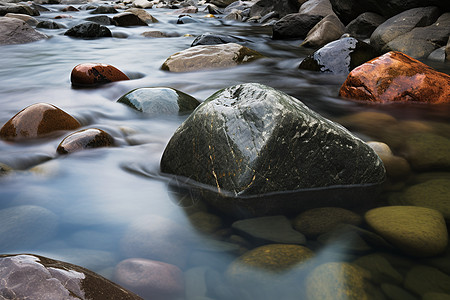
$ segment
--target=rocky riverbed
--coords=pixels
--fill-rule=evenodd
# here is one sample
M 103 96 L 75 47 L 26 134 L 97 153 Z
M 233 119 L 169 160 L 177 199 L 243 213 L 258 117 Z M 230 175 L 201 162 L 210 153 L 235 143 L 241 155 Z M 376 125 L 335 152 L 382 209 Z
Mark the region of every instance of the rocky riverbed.
M 205 1 L 133 1 L 37 0 L 32 2 L 0 1 L 0 103 L 0 298 L 11 299 L 296 299 L 443 299 L 450 297 L 450 253 L 447 228 L 450 221 L 450 9 L 448 1 L 357 1 L 315 0 Z

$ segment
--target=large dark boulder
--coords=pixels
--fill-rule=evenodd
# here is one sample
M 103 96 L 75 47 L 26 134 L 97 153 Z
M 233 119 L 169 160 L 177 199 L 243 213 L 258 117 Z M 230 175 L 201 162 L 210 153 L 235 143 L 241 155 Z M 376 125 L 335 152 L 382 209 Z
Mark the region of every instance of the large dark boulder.
M 205 198 L 220 209 L 233 214 L 256 215 L 283 213 L 292 213 L 312 205 L 321 205 L 322 196 L 329 206 L 336 199 L 335 205 L 348 205 L 352 200 L 348 193 L 341 199 L 342 194 L 333 189 L 344 190 L 350 186 L 376 185 L 384 181 L 385 171 L 382 162 L 371 148 L 340 125 L 334 123 L 307 108 L 301 101 L 270 87 L 254 83 L 250 83 L 230 87 L 215 93 L 204 101 L 175 132 L 164 151 L 161 161 L 161 172 L 189 178 L 190 183 L 200 185 L 219 196 L 218 198 L 210 196 Z M 308 191 L 301 195 L 284 197 L 288 194 L 299 190 Z M 322 188 L 328 191 L 326 196 L 314 193 Z M 358 198 L 358 203 L 363 203 L 364 199 Z M 280 197 L 274 197 L 279 193 Z
M 271 12 L 275 11 L 279 16 L 279 17 L 283 17 L 288 14 L 297 13 L 300 7 L 300 1 L 292 0 L 260 0 L 253 5 L 250 10 L 250 17 L 257 16 L 263 16 Z
M 64 34 L 69 36 L 83 38 L 89 38 L 108 37 L 112 37 L 112 34 L 108 27 L 92 22 L 85 22 L 83 23 L 75 26 L 66 31 Z
M 273 39 L 294 39 L 292 38 L 304 39 L 308 33 L 323 17 L 319 15 L 313 15 L 297 13 L 289 14 L 282 18 L 273 25 Z
M 116 299 L 127 300 L 142 299 L 142 298 L 99 275 L 87 269 L 68 263 L 36 255 L 28 254 L 17 254 L 15 255 L 0 255 L 0 292 L 1 299 L 108 299 L 112 300 Z
M 378 52 L 370 45 L 354 38 L 350 37 L 346 37 L 329 43 L 306 57 L 299 66 L 299 69 L 328 73 L 343 74 L 347 74 L 356 67 L 378 56 Z

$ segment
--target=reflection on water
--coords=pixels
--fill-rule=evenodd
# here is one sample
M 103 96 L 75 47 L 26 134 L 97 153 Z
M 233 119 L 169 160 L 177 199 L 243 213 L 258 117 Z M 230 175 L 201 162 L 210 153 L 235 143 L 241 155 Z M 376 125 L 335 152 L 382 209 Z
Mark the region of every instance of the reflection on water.
M 379 260 L 395 269 L 382 280 L 374 279 L 359 269 L 342 263 L 326 265 L 324 270 L 315 269 L 326 262 L 350 262 L 374 252 L 367 240 L 378 246 L 383 243 L 366 230 L 358 227 L 343 230 L 346 234 L 308 239 L 306 246 L 314 252 L 308 264 L 293 264 L 286 272 L 264 272 L 268 261 L 261 262 L 255 274 L 240 273 L 231 274 L 230 263 L 241 254 L 268 243 L 242 236 L 231 230 L 234 219 L 222 215 L 198 199 L 197 195 L 169 188 L 169 183 L 159 176 L 159 163 L 164 147 L 185 116 L 159 118 L 144 116 L 115 101 L 133 88 L 166 86 L 178 89 L 202 101 L 219 89 L 245 82 L 259 82 L 283 91 L 301 100 L 309 107 L 327 117 L 338 121 L 365 140 L 377 140 L 387 143 L 398 157 L 410 155 L 413 146 L 408 138 L 412 132 L 449 138 L 449 106 L 432 107 L 421 105 L 367 105 L 338 98 L 337 93 L 346 76 L 299 71 L 298 64 L 309 53 L 299 48 L 300 41 L 272 41 L 270 29 L 246 24 L 225 23 L 214 19 L 202 19 L 202 23 L 179 25 L 174 24 L 175 16 L 168 10 L 155 9 L 150 12 L 161 21 L 146 28 L 110 28 L 130 37 L 89 40 L 73 39 L 62 35 L 64 30 L 43 30 L 51 39 L 23 45 L 2 46 L 0 61 L 0 124 L 4 124 L 17 112 L 29 105 L 40 102 L 51 103 L 77 118 L 84 128 L 93 127 L 108 131 L 115 139 L 119 147 L 78 152 L 64 157 L 56 155 L 56 147 L 67 133 L 53 139 L 17 145 L 0 140 L 0 162 L 19 170 L 0 179 L 0 232 L 0 253 L 35 253 L 70 262 L 89 268 L 109 278 L 113 278 L 113 268 L 122 260 L 131 256 L 156 257 L 177 263 L 186 273 L 186 292 L 193 300 L 197 293 L 191 289 L 203 278 L 207 296 L 214 299 L 302 299 L 306 293 L 314 293 L 324 288 L 314 284 L 304 287 L 314 273 L 318 281 L 332 280 L 325 274 L 348 274 L 349 282 L 336 281 L 331 294 L 350 288 L 357 293 L 364 287 L 376 296 L 392 287 L 402 286 L 396 274 L 404 281 L 404 275 L 418 260 L 382 251 L 376 255 Z M 268 56 L 263 60 L 229 69 L 188 73 L 170 73 L 160 70 L 161 63 L 172 54 L 189 47 L 195 37 L 184 37 L 185 34 L 198 35 L 205 32 L 225 33 L 248 39 L 246 45 Z M 94 89 L 75 89 L 70 86 L 70 72 L 75 65 L 85 62 L 99 62 L 114 65 L 134 80 L 113 83 Z M 429 179 L 449 179 L 448 166 L 440 172 L 403 173 L 389 182 L 379 200 L 381 204 L 409 203 L 404 192 L 411 186 Z M 151 39 L 138 35 L 146 30 L 158 30 L 177 35 L 171 38 Z M 153 232 L 146 222 L 154 218 L 164 220 L 165 228 Z M 449 64 L 430 63 L 432 67 L 450 74 Z M 257 282 L 226 283 L 243 277 Z M 41 18 L 52 17 L 60 12 L 42 13 Z M 77 19 L 62 19 L 69 28 Z M 372 111 L 374 115 L 352 115 L 363 111 Z M 439 263 L 430 259 L 427 264 L 439 267 Z M 89 13 L 79 12 L 76 16 L 87 17 Z M 176 233 L 177 225 L 184 230 Z M 147 253 L 149 247 L 156 253 Z

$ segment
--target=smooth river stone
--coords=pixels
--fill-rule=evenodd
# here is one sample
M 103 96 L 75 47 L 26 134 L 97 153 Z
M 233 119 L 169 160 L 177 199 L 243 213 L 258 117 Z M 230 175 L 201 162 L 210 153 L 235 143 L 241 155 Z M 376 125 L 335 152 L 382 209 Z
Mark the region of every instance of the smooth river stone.
M 438 72 L 426 65 L 400 52 L 391 51 L 381 56 L 371 60 L 354 69 L 350 73 L 340 89 L 339 94 L 342 97 L 351 99 L 385 103 L 392 102 L 417 102 L 437 104 L 442 103 L 450 103 L 450 76 L 444 73 Z
M 443 293 L 450 294 L 450 276 L 433 267 L 422 265 L 417 265 L 409 270 L 409 271 L 406 275 L 404 282 L 404 287 L 418 295 L 424 296 L 426 294 L 430 292 L 438 292 Z
M 240 64 L 247 63 L 263 57 L 263 55 L 256 51 L 241 45 L 234 43 L 226 43 L 228 44 L 210 45 L 203 45 L 192 47 L 174 54 L 169 57 L 162 65 L 162 69 L 173 72 L 187 72 L 208 69 L 225 68 L 239 65 Z
M 294 228 L 308 237 L 313 238 L 331 231 L 341 224 L 346 224 L 359 225 L 362 221 L 362 217 L 359 215 L 349 210 L 337 207 L 322 207 L 308 210 L 300 214 L 294 219 L 293 224 Z
M 274 216 L 246 219 L 237 221 L 232 224 L 232 228 L 237 231 L 252 238 L 266 242 L 290 244 L 304 244 L 306 240 L 304 235 L 293 229 L 291 223 L 287 217 L 279 215 L 281 216 Z
M 148 88 L 139 88 L 131 91 L 119 98 L 117 102 L 125 104 L 138 111 L 151 115 L 173 115 L 187 113 L 192 111 L 201 103 L 197 99 L 187 94 L 172 88 L 164 87 L 152 87 Z
M 450 139 L 442 136 L 430 133 L 417 133 L 409 136 L 405 141 L 402 148 L 405 156 L 410 162 L 413 168 L 417 170 L 424 171 L 428 170 L 429 171 L 443 170 L 450 171 Z
M 29 254 L 19 254 L 15 255 L 0 255 L 0 297 L 3 299 L 64 299 L 71 300 L 80 299 L 84 300 L 93 299 L 124 300 L 143 300 L 140 297 L 99 275 L 87 269 L 69 263 L 56 260 L 41 256 Z
M 299 267 L 308 262 L 315 255 L 312 251 L 304 246 L 283 244 L 270 244 L 252 249 L 232 262 L 225 273 L 227 279 L 233 284 L 240 285 L 248 283 L 263 283 L 273 278 L 271 275 L 279 274 L 290 271 L 291 269 Z
M 408 205 L 412 205 L 430 208 L 441 212 L 446 220 L 450 222 L 450 179 L 444 179 L 434 179 L 415 185 L 409 187 L 402 193 L 401 198 L 402 203 Z
M 0 20 L 0 45 L 20 44 L 32 42 L 48 38 L 46 35 L 39 32 L 34 29 L 24 21 L 16 18 L 2 17 Z
M 108 27 L 92 22 L 88 21 L 81 24 L 76 25 L 65 32 L 64 35 L 81 38 L 87 38 L 87 39 L 103 37 L 112 37 L 112 34 Z M 62 16 L 59 17 L 62 18 Z
M 147 299 L 162 300 L 172 300 L 183 299 L 185 289 L 183 272 L 176 266 L 169 264 L 157 261 L 140 258 L 131 258 L 122 261 L 115 267 L 114 274 L 114 279 L 117 283 Z
M 69 135 L 63 139 L 57 148 L 57 152 L 61 154 L 66 154 L 71 153 L 85 149 L 104 147 L 109 147 L 114 145 L 114 139 L 111 135 L 104 131 L 96 128 L 89 128 L 91 129 L 86 129 L 75 132 Z
M 44 137 L 56 132 L 61 131 L 73 130 L 81 127 L 81 124 L 74 118 L 60 109 L 50 104 L 44 103 L 38 103 L 29 106 L 19 112 L 6 123 L 0 130 L 0 138 L 8 140 L 20 140 Z
M 93 86 L 107 83 L 116 81 L 129 80 L 128 76 L 118 69 L 111 65 L 104 64 L 98 63 L 83 63 L 74 67 L 71 73 L 71 81 L 74 86 Z
M 140 17 L 135 14 L 131 12 L 124 12 L 114 16 L 113 19 L 115 22 L 117 27 L 118 26 L 124 27 L 135 26 L 147 26 L 149 25 L 140 18 Z
M 389 206 L 372 209 L 365 214 L 365 220 L 375 231 L 406 254 L 417 257 L 426 257 L 440 254 L 446 249 L 448 242 L 448 234 L 445 221 L 441 213 L 436 210 L 423 207 L 409 206 Z

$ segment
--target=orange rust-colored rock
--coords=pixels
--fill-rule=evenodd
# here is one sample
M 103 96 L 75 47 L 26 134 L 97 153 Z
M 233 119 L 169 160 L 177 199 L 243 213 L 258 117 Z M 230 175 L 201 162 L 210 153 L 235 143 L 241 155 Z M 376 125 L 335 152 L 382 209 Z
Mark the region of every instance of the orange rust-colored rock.
M 44 103 L 38 103 L 29 106 L 19 112 L 6 123 L 0 130 L 0 138 L 8 140 L 20 140 L 38 138 L 46 136 L 54 132 L 78 129 L 81 125 L 77 120 L 62 110 L 50 104 Z
M 73 85 L 80 86 L 93 86 L 97 85 L 111 82 L 116 81 L 129 80 L 128 76 L 118 69 L 113 66 L 105 64 L 97 63 L 83 63 L 74 67 L 71 74 L 71 81 Z
M 384 103 L 393 102 L 417 102 L 438 104 L 441 103 L 450 103 L 450 76 L 446 74 L 439 72 L 424 64 L 400 52 L 392 51 L 365 63 L 351 71 L 346 80 L 340 89 L 339 95 L 346 98 Z

